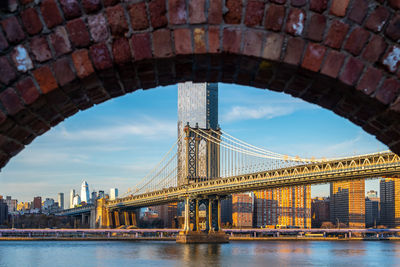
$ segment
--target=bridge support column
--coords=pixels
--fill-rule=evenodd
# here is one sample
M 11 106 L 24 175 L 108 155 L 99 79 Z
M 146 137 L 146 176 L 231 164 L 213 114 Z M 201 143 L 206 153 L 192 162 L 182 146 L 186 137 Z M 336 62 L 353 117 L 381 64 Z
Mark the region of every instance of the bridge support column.
M 189 207 L 189 201 L 190 201 L 188 197 L 186 197 L 185 202 L 184 219 L 184 227 L 183 231 L 184 233 L 188 233 L 190 230 L 190 224 Z
M 106 219 L 107 223 L 106 224 L 106 228 L 113 228 L 113 224 L 112 213 L 111 211 L 107 209 L 106 212 Z
M 120 222 L 119 213 L 118 211 L 114 211 L 115 226 L 116 228 L 120 226 Z
M 131 220 L 132 226 L 137 227 L 136 213 L 135 212 L 131 212 Z
M 126 211 L 124 211 L 124 223 L 126 226 L 130 226 L 129 213 Z

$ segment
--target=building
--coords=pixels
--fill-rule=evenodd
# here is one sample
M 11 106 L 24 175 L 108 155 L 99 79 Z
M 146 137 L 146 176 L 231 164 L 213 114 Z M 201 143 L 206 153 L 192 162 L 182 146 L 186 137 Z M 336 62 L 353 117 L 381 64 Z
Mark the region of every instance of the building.
M 238 228 L 251 228 L 253 224 L 253 199 L 250 194 L 233 194 L 232 197 L 232 226 Z
M 335 224 L 342 223 L 351 228 L 365 228 L 365 180 L 350 180 L 352 181 L 339 182 L 335 182 L 330 184 L 330 217 L 331 222 Z
M 95 203 L 97 198 L 97 192 L 95 191 L 94 190 L 91 194 L 91 198 L 90 203 Z
M 81 187 L 81 193 L 80 198 L 81 196 L 81 202 L 89 203 L 90 199 L 89 187 L 87 182 L 85 181 L 83 181 Z
M 99 199 L 104 198 L 105 198 L 105 192 L 102 190 L 101 189 L 98 193 L 98 198 L 101 198 Z
M 185 136 L 184 128 L 187 124 L 191 127 L 197 127 L 204 129 L 218 129 L 218 84 L 204 83 L 197 83 L 188 82 L 178 84 L 178 136 Z M 195 142 L 195 137 L 191 135 L 188 139 L 180 138 L 178 144 L 178 185 L 185 184 L 187 177 L 194 176 L 198 178 L 207 179 L 211 177 L 219 177 L 218 146 L 212 143 L 208 144 L 206 140 L 200 138 L 198 145 L 198 157 L 196 167 L 190 169 L 192 173 L 188 171 L 190 163 L 187 159 L 186 154 L 186 142 Z
M 7 223 L 8 221 L 8 206 L 4 199 L 2 197 L 0 200 L 0 225 L 3 225 Z
M 39 197 L 34 197 L 33 202 L 33 209 L 41 210 L 42 208 L 42 199 L 39 195 Z
M 14 212 L 18 211 L 17 210 L 17 206 L 18 202 L 17 199 L 12 199 L 12 197 L 10 196 L 6 196 L 6 197 L 5 201 L 8 206 L 8 211 L 9 213 Z
M 110 200 L 115 200 L 118 196 L 118 189 L 116 188 L 111 188 L 110 191 Z
M 17 207 L 17 211 L 24 211 L 22 212 L 29 211 L 31 208 L 31 203 L 29 202 L 22 202 L 18 203 Z
M 392 178 L 384 178 L 386 179 L 381 179 L 380 184 L 380 224 L 381 224 L 387 227 L 394 228 L 400 226 L 400 179 Z
M 75 195 L 75 191 L 76 190 L 72 189 L 70 191 L 70 203 L 69 208 L 73 208 L 74 207 L 73 203 Z
M 48 210 L 53 207 L 55 202 L 54 199 L 48 198 L 46 198 L 45 201 L 44 200 L 42 206 L 44 210 Z
M 151 207 L 151 210 L 155 211 L 158 215 L 158 216 L 162 221 L 162 226 L 165 228 L 176 228 L 175 221 L 176 216 L 177 218 L 177 203 L 172 203 L 168 204 Z
M 77 194 L 76 194 L 73 199 L 73 204 L 72 208 L 77 206 L 81 205 L 81 199 L 79 195 Z
M 311 224 L 312 228 L 320 228 L 322 224 L 322 223 L 331 221 L 330 220 L 330 201 L 329 197 L 316 197 L 311 200 L 311 218 L 312 216 Z
M 64 193 L 58 193 L 58 202 L 60 209 L 64 209 Z
M 377 197 L 369 197 L 367 196 L 365 200 L 365 221 L 366 227 L 375 227 L 379 224 L 380 220 L 379 208 L 380 204 L 380 199 Z
M 232 197 L 231 195 L 221 200 L 221 224 L 227 226 L 232 226 Z
M 255 193 L 254 206 L 254 227 L 273 227 L 278 226 L 288 227 L 311 228 L 311 186 L 309 185 L 301 186 L 286 187 L 257 191 Z

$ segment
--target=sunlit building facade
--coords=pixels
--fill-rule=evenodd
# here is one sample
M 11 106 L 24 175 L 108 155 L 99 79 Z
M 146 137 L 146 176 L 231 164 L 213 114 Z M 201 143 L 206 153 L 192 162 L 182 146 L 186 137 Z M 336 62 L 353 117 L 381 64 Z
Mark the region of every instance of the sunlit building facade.
M 247 194 L 243 193 L 245 194 L 233 194 L 232 197 L 232 226 L 238 228 L 251 228 L 253 224 L 253 199 L 251 195 Z
M 343 223 L 350 228 L 365 228 L 365 180 L 350 180 L 352 181 L 339 182 L 335 182 L 330 184 L 330 204 L 331 222 L 335 224 Z
M 87 182 L 85 181 L 83 181 L 81 187 L 81 202 L 89 203 L 90 198 L 89 187 Z
M 186 155 L 187 148 L 186 143 L 193 139 L 194 141 L 194 135 L 186 140 L 184 129 L 186 125 L 193 127 L 198 127 L 202 129 L 210 129 L 217 130 L 218 126 L 218 84 L 206 83 L 198 83 L 187 82 L 178 84 L 178 136 L 183 136 L 178 143 L 178 186 L 187 183 L 187 177 L 191 176 L 188 171 L 188 161 Z M 218 151 L 217 146 L 201 138 L 198 144 L 198 154 L 196 168 L 196 178 L 201 177 L 203 180 L 211 177 L 219 177 Z
M 384 225 L 387 227 L 395 228 L 400 226 L 400 178 L 384 178 L 386 179 L 381 179 L 380 184 L 380 208 L 381 206 L 380 213 L 380 224 Z

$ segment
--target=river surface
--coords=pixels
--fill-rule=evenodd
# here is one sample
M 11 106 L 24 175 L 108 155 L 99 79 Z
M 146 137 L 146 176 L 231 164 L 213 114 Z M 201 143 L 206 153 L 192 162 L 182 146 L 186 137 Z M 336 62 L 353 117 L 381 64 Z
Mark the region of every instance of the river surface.
M 238 266 L 242 267 L 259 266 L 352 266 L 356 267 L 369 266 L 400 266 L 400 242 L 354 241 L 271 241 L 249 242 L 232 242 L 228 244 L 199 244 L 195 245 L 177 244 L 173 242 L 163 242 L 149 241 L 139 242 L 117 241 L 0 241 L 0 266 L 16 266 L 20 267 L 29 266 L 37 267 L 42 266 L 69 266 L 73 267 L 84 266 L 144 266 L 148 267 L 153 266 L 161 267 L 166 266 Z

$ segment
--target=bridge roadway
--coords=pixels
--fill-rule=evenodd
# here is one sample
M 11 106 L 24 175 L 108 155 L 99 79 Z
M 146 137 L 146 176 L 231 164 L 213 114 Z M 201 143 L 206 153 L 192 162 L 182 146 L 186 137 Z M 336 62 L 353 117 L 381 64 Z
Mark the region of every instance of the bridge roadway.
M 109 210 L 135 208 L 165 204 L 182 200 L 187 197 L 195 198 L 244 192 L 261 190 L 271 188 L 301 185 L 308 184 L 317 184 L 326 183 L 356 179 L 364 179 L 382 177 L 395 177 L 400 175 L 400 157 L 391 152 L 385 152 L 332 160 L 318 163 L 308 164 L 285 168 L 224 178 L 212 179 L 156 191 L 138 195 L 133 195 L 115 200 L 106 202 L 106 206 Z

